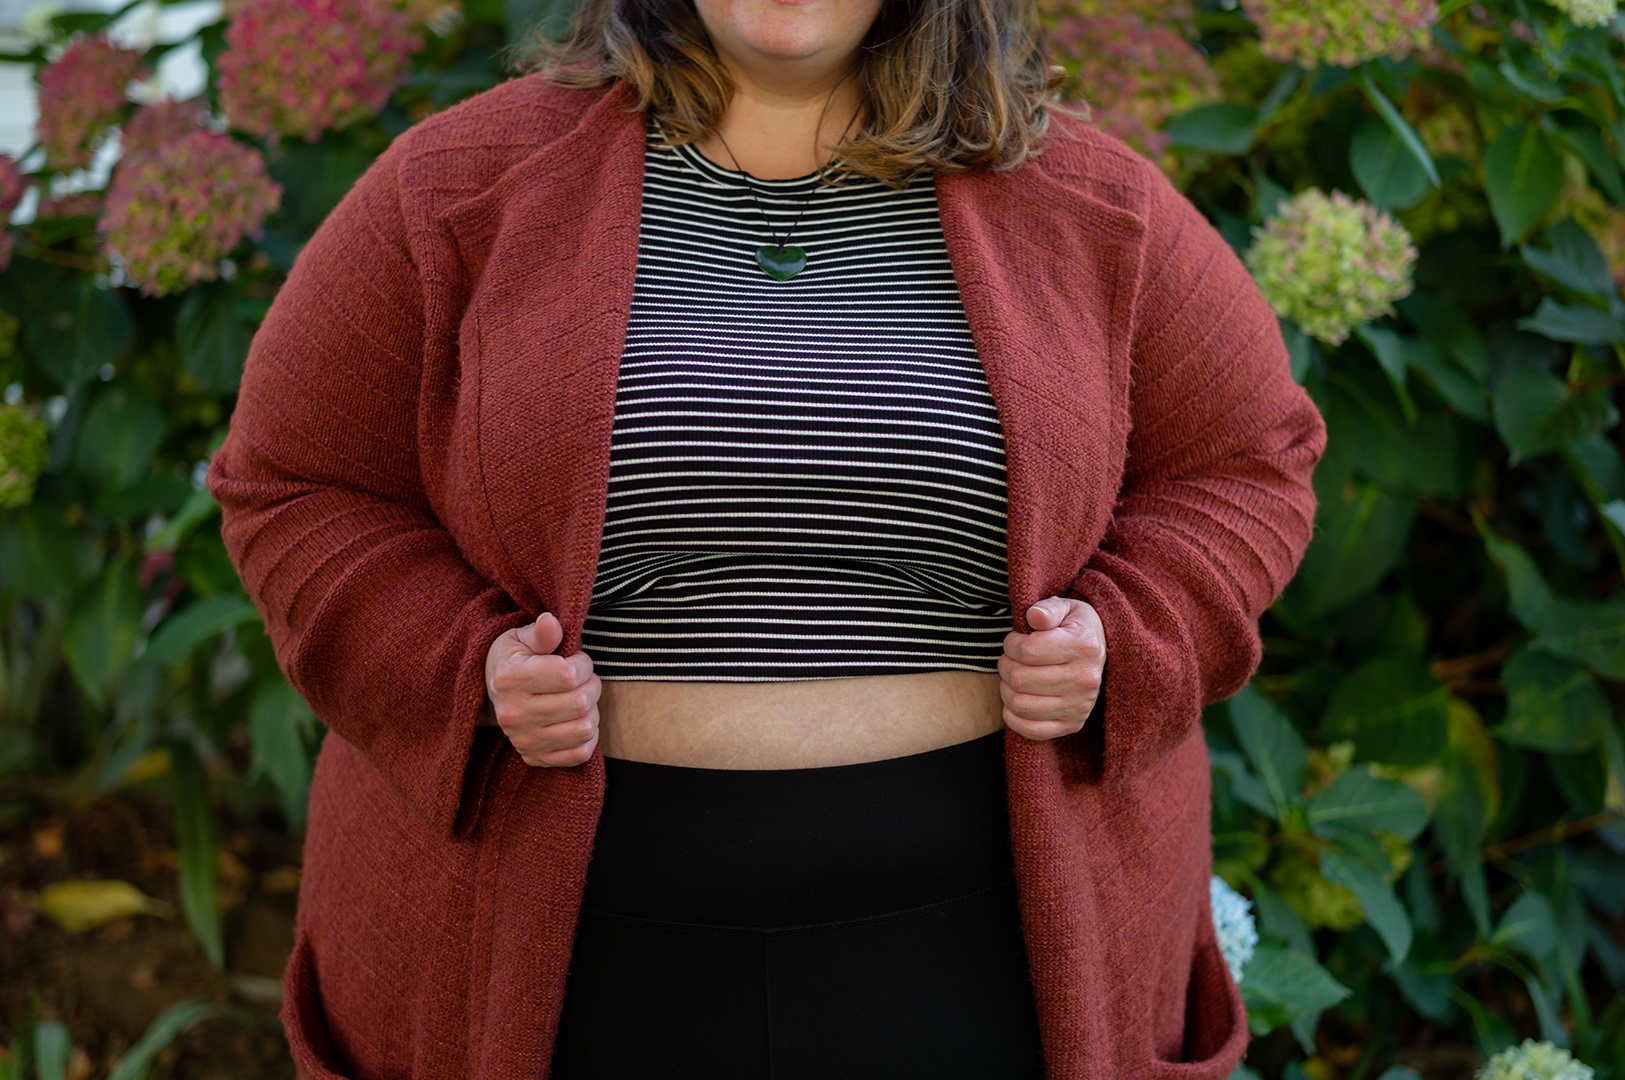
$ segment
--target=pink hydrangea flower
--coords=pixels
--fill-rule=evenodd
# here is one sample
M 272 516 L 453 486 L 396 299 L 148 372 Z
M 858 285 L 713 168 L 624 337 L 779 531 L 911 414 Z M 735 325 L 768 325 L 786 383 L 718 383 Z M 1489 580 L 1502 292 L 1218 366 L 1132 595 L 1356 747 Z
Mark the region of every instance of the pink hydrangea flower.
M 1167 137 L 1158 130 L 1168 118 L 1219 98 L 1219 78 L 1199 49 L 1171 26 L 1149 22 L 1135 14 L 1069 15 L 1060 19 L 1049 38 L 1054 56 L 1072 76 L 1064 93 L 1088 101 L 1094 123 L 1152 158 L 1166 149 Z
M 103 131 L 117 120 L 126 100 L 126 85 L 142 71 L 142 53 L 117 47 L 99 35 L 75 39 L 55 62 L 46 65 L 39 73 L 37 137 L 45 149 L 47 166 L 64 171 L 87 166 L 93 159 L 96 141 Z
M 127 277 L 147 295 L 166 295 L 218 276 L 218 262 L 247 235 L 259 235 L 263 219 L 278 207 L 282 188 L 268 177 L 265 161 L 258 151 L 229 137 L 200 129 L 159 148 L 143 150 L 122 160 L 114 176 L 100 224 L 106 249 L 123 261 Z
M 255 135 L 286 134 L 315 141 L 325 129 L 342 129 L 379 111 L 409 71 L 410 59 L 421 40 L 411 32 L 408 16 L 386 0 L 249 0 L 226 30 L 227 48 L 217 62 L 222 103 L 234 129 Z
M 1296 62 L 1307 69 L 1327 64 L 1346 68 L 1382 56 L 1400 58 L 1429 46 L 1431 26 L 1439 20 L 1438 0 L 1316 0 L 1312 4 L 1297 0 L 1241 0 L 1243 9 L 1260 30 L 1262 52 L 1283 63 Z
M 202 121 L 201 99 L 196 99 L 180 102 L 165 99 L 138 109 L 122 129 L 122 148 L 125 158 L 145 150 L 156 149 L 179 140 L 199 128 Z

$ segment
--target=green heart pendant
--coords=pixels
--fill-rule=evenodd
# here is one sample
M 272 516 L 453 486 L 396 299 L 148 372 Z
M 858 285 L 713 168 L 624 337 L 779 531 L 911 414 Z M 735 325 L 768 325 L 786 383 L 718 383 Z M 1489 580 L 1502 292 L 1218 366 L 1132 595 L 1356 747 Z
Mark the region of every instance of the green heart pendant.
M 791 245 L 781 247 L 769 244 L 759 248 L 756 253 L 756 261 L 765 274 L 776 281 L 786 281 L 794 277 L 804 269 L 807 263 L 806 253 L 801 248 Z

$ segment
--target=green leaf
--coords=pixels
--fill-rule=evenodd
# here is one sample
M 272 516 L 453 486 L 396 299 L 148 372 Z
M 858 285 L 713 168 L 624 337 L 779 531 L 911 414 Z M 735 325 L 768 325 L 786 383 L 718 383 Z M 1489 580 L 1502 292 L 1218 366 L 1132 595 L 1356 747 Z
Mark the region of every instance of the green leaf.
M 187 656 L 202 643 L 225 630 L 259 618 L 254 605 L 241 595 L 221 594 L 199 600 L 172 614 L 156 628 L 142 657 L 154 663 L 168 663 Z
M 270 163 L 269 170 L 273 178 L 284 186 L 280 214 L 298 233 L 309 237 L 372 163 L 375 155 L 358 143 L 353 133 L 329 131 L 316 144 L 293 139 L 284 141 L 277 156 Z
M 1608 679 L 1625 679 L 1625 603 L 1575 601 L 1553 595 L 1531 558 L 1519 545 L 1499 537 L 1481 525 L 1486 547 L 1493 560 L 1506 571 L 1510 606 L 1518 620 L 1535 635 L 1535 646 L 1546 652 L 1587 664 Z
M 219 507 L 207 489 L 199 488 L 192 491 L 185 502 L 158 532 L 149 536 L 146 547 L 149 552 L 160 551 L 173 551 L 196 527 L 216 513 Z
M 1482 387 L 1489 368 L 1489 350 L 1481 334 L 1470 318 L 1458 307 L 1426 293 L 1418 292 L 1398 302 L 1398 308 L 1416 329 L 1436 345 Z
M 205 774 L 190 744 L 178 740 L 169 742 L 172 786 L 175 799 L 179 862 L 179 896 L 183 912 L 204 954 L 217 969 L 224 970 L 225 962 L 223 932 L 218 895 L 218 873 L 214 834 Z
M 1302 739 L 1291 722 L 1274 703 L 1250 686 L 1246 686 L 1228 702 L 1233 730 L 1270 796 L 1274 809 L 1270 811 L 1277 820 L 1284 820 L 1290 807 L 1296 803 L 1306 760 L 1306 749 Z
M 111 686 L 122 671 L 140 633 L 141 600 L 134 559 L 121 555 L 112 558 L 99 576 L 73 600 L 63 640 L 63 649 L 70 669 L 87 697 L 99 707 L 105 702 Z
M 1357 128 L 1351 140 L 1349 165 L 1354 175 L 1370 202 L 1379 207 L 1391 210 L 1405 209 L 1421 201 L 1431 188 L 1429 175 L 1419 160 L 1404 143 L 1386 124 L 1373 118 L 1366 121 Z
M 1451 1005 L 1450 992 L 1454 981 L 1450 973 L 1452 954 L 1442 945 L 1434 934 L 1423 931 L 1416 934 L 1404 964 L 1385 964 L 1409 1005 L 1434 1021 L 1447 1021 Z
M 71 1034 L 64 1023 L 54 1020 L 40 1020 L 35 1025 L 34 1038 L 35 1066 L 39 1080 L 64 1080 L 72 1049 Z
M 283 681 L 264 683 L 256 692 L 249 711 L 249 726 L 253 741 L 256 767 L 263 769 L 282 794 L 285 812 L 291 826 L 296 829 L 302 826 L 313 765 L 305 737 L 314 724 L 314 715 L 300 695 Z
M 1573 441 L 1585 439 L 1611 426 L 1619 417 L 1605 390 L 1571 395 L 1565 382 L 1549 373 L 1526 367 L 1516 367 L 1506 373 L 1494 388 L 1493 411 L 1496 426 L 1511 453 L 1511 462 L 1515 464 L 1534 456 L 1562 448 Z
M 1481 423 L 1487 423 L 1490 415 L 1488 404 L 1482 391 L 1470 377 L 1444 358 L 1433 341 L 1426 339 L 1411 339 L 1406 342 L 1406 360 L 1411 368 L 1422 373 L 1451 407 L 1463 416 Z
M 1537 249 L 1524 244 L 1519 251 L 1527 264 L 1541 274 L 1574 291 L 1607 300 L 1618 294 L 1608 262 L 1594 238 L 1571 217 L 1546 230 L 1545 237 L 1550 245 L 1550 249 Z
M 1485 152 L 1484 163 L 1485 188 L 1493 215 L 1500 229 L 1503 248 L 1510 248 L 1544 217 L 1556 202 L 1561 192 L 1564 174 L 1562 157 L 1538 126 L 1521 122 L 1504 130 Z
M 1366 324 L 1355 327 L 1355 335 L 1367 345 L 1399 395 L 1408 423 L 1416 419 L 1416 409 L 1410 398 L 1406 387 L 1407 351 L 1405 343 L 1398 334 L 1385 328 Z
M 1601 432 L 1586 438 L 1572 441 L 1565 448 L 1565 455 L 1571 459 L 1571 464 L 1588 489 L 1588 493 L 1598 504 L 1625 498 L 1625 461 L 1616 447 Z
M 207 1020 L 228 1016 L 243 1016 L 242 1011 L 227 1005 L 193 999 L 183 999 L 168 1006 L 154 1019 L 134 1045 L 119 1058 L 108 1076 L 108 1080 L 145 1080 L 159 1053 L 187 1030 Z
M 1321 874 L 1326 880 L 1346 886 L 1359 901 L 1367 921 L 1383 941 L 1396 964 L 1403 962 L 1411 945 L 1413 930 L 1409 917 L 1388 884 L 1363 860 L 1354 857 L 1335 845 L 1320 853 Z
M 1549 955 L 1556 947 L 1558 938 L 1555 915 L 1550 902 L 1538 892 L 1528 890 L 1518 897 L 1503 915 L 1490 941 L 1494 944 L 1519 950 L 1536 959 Z
M 1273 939 L 1283 943 L 1289 948 L 1311 957 L 1315 955 L 1314 945 L 1307 926 L 1293 908 L 1273 890 L 1261 881 L 1254 881 L 1251 886 L 1257 917 L 1257 928 L 1261 939 Z
M 22 322 L 22 337 L 41 372 L 65 390 L 72 391 L 93 380 L 104 365 L 114 362 L 131 343 L 134 325 L 128 308 L 116 291 L 97 287 L 90 276 L 70 274 L 18 257 L 7 277 L 15 283 L 16 300 L 7 297 L 6 305 Z
M 1379 828 L 1408 840 L 1414 839 L 1426 825 L 1429 815 L 1425 802 L 1416 792 L 1406 785 L 1373 776 L 1367 768 L 1353 767 L 1339 774 L 1307 804 L 1307 818 L 1312 831 L 1325 838 L 1341 830 L 1368 833 Z
M 1330 739 L 1353 738 L 1357 757 L 1403 766 L 1417 766 L 1431 763 L 1444 752 L 1447 742 L 1449 689 L 1436 681 L 1418 657 L 1395 654 L 1377 657 L 1359 666 L 1336 687 L 1321 728 Z
M 1161 129 L 1170 138 L 1170 145 L 1225 154 L 1242 154 L 1251 149 L 1256 133 L 1259 112 L 1251 106 L 1231 103 L 1220 103 L 1200 107 L 1172 119 Z
M 1516 327 L 1536 333 L 1557 341 L 1597 345 L 1606 345 L 1625 341 L 1625 321 L 1589 305 L 1565 305 L 1549 297 L 1543 297 L 1535 313 L 1518 321 Z
M 1403 553 L 1414 512 L 1414 502 L 1387 494 L 1377 485 L 1367 481 L 1352 483 L 1319 508 L 1316 533 L 1308 549 L 1298 575 L 1299 588 L 1305 592 L 1308 609 L 1315 614 L 1327 612 L 1367 592 L 1387 575 Z
M 1231 794 L 1250 807 L 1262 813 L 1273 817 L 1277 811 L 1276 804 L 1264 784 L 1248 770 L 1241 755 L 1233 752 L 1209 751 L 1211 767 L 1221 772 L 1229 779 Z
M 167 428 L 163 412 L 151 394 L 141 384 L 131 381 L 118 381 L 99 388 L 86 411 L 79 433 L 76 461 L 81 472 L 98 484 L 113 488 L 123 487 L 144 474 L 151 459 L 164 438 Z
M 228 394 L 236 391 L 252 335 L 250 328 L 239 318 L 237 311 L 237 292 L 230 282 L 219 281 L 189 289 L 182 301 L 176 316 L 175 340 L 187 369 L 207 392 L 214 394 Z
M 1610 706 L 1589 670 L 1579 664 L 1525 646 L 1513 654 L 1502 668 L 1501 679 L 1507 694 L 1507 718 L 1492 734 L 1510 744 L 1549 752 L 1572 753 L 1592 748 L 1602 736 L 1610 720 Z
M 1310 955 L 1282 948 L 1262 946 L 1257 948 L 1243 972 L 1240 988 L 1251 1009 L 1256 1004 L 1276 1005 L 1288 1010 L 1290 1016 L 1323 1010 L 1350 996 L 1350 992 Z
M 1550 114 L 1553 121 L 1551 129 L 1565 146 L 1584 162 L 1601 189 L 1614 204 L 1625 204 L 1625 187 L 1620 170 L 1596 128 L 1585 120 L 1569 123 L 1557 120 L 1559 114 Z M 1617 80 L 1619 63 L 1604 53 L 1607 68 Z M 1578 118 L 1579 113 L 1570 113 Z
M 78 556 L 80 543 L 76 535 L 64 524 L 60 510 L 54 507 L 34 506 L 13 512 L 0 530 L 0 581 L 6 589 L 23 596 L 38 598 L 63 596 L 78 578 Z
M 1368 66 L 1362 65 L 1359 72 L 1360 85 L 1365 95 L 1389 129 L 1417 162 L 1434 188 L 1441 186 L 1441 181 L 1434 161 L 1425 144 L 1378 86 Z

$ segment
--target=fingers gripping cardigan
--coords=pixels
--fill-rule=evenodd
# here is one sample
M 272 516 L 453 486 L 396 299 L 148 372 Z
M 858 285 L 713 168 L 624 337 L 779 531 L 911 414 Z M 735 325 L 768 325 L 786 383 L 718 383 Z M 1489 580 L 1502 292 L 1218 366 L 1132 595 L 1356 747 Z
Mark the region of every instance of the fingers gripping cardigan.
M 230 435 L 209 472 L 228 548 L 260 609 L 286 674 L 329 726 L 313 784 L 296 946 L 286 978 L 284 1021 L 298 1067 L 311 1077 L 535 1078 L 548 1066 L 603 785 L 601 758 L 572 769 L 529 769 L 494 729 L 476 727 L 488 644 L 545 609 L 563 621 L 566 653 L 578 649 L 603 522 L 616 379 L 636 264 L 644 127 L 623 87 L 604 94 L 559 90 L 534 77 L 514 80 L 424 121 L 394 141 L 304 249 L 254 341 Z M 1102 703 L 1078 735 L 1042 744 L 1007 735 L 1010 812 L 1023 924 L 1052 1080 L 1225 1078 L 1246 1045 L 1245 1012 L 1215 943 L 1207 906 L 1209 776 L 1198 711 L 1242 686 L 1260 658 L 1256 619 L 1286 585 L 1309 538 L 1314 504 L 1308 478 L 1325 439 L 1318 413 L 1291 379 L 1276 321 L 1232 252 L 1153 166 L 1097 130 L 1057 117 L 1041 156 L 1015 170 L 940 177 L 939 204 L 948 251 L 1006 437 L 1012 606 L 1017 613 L 1049 594 L 1080 597 L 1099 609 L 1109 646 Z

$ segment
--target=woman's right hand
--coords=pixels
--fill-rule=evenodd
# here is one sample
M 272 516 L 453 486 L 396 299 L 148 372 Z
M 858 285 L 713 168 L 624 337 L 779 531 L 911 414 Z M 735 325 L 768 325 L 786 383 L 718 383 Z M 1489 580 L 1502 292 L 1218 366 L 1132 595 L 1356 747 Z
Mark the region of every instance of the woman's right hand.
M 598 742 L 598 703 L 602 687 L 585 652 L 563 657 L 554 652 L 564 637 L 560 622 L 550 613 L 543 613 L 534 623 L 505 632 L 494 641 L 487 654 L 485 679 L 488 701 L 497 722 L 525 762 L 531 766 L 560 767 L 579 765 L 590 758 Z

